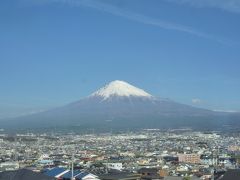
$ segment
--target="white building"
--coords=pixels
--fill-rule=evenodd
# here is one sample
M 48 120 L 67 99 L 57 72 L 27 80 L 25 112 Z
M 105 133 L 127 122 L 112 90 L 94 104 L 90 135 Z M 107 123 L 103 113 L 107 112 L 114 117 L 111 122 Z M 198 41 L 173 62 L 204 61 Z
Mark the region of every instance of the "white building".
M 121 171 L 123 169 L 122 164 L 123 163 L 104 163 L 105 166 L 106 164 L 106 168 L 111 169 L 113 169 Z
M 4 163 L 0 163 L 0 171 L 10 171 L 19 169 L 19 163 L 17 162 L 2 162 Z

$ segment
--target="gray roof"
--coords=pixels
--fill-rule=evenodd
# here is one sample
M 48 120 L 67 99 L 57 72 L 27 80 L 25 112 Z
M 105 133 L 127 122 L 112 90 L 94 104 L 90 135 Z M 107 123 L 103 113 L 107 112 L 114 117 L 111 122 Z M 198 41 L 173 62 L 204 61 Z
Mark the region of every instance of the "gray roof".
M 30 170 L 25 169 L 21 169 L 19 170 L 13 171 L 9 171 L 1 172 L 0 175 L 0 180 L 54 180 L 54 178 L 50 177 L 40 173 L 34 172 Z
M 182 177 L 175 177 L 171 176 L 168 176 L 164 177 L 164 180 L 182 180 L 184 178 Z
M 224 177 L 220 180 L 239 180 L 240 178 L 240 169 L 230 169 L 222 176 Z
M 171 176 L 167 176 L 163 178 L 165 179 L 163 180 L 183 180 L 183 177 L 175 177 Z M 200 178 L 194 176 L 189 179 L 193 180 L 200 180 Z
M 125 172 L 121 172 L 119 173 L 107 174 L 99 175 L 99 178 L 105 180 L 112 180 L 127 179 L 139 179 L 140 177 L 140 175 L 138 174 L 129 173 Z

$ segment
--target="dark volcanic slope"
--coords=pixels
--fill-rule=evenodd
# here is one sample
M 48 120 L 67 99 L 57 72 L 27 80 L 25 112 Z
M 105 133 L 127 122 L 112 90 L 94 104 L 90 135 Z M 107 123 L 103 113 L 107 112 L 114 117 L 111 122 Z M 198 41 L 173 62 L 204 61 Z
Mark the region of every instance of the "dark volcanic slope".
M 122 81 L 114 81 L 94 93 L 88 97 L 74 103 L 48 111 L 27 116 L 8 120 L 1 122 L 0 128 L 4 128 L 6 127 L 11 128 L 15 127 L 20 128 L 61 127 L 67 127 L 67 126 L 83 128 L 118 128 L 122 129 L 141 128 L 170 128 L 191 127 L 197 129 L 211 129 L 224 128 L 239 124 L 239 114 L 222 113 L 193 107 L 165 99 L 156 98 L 146 92 L 127 83 Z
M 3 124 L 4 126 L 31 127 L 47 127 L 70 126 L 99 127 L 138 128 L 175 128 L 182 127 L 205 128 L 216 128 L 221 126 L 227 124 L 230 115 L 226 113 L 221 113 L 193 107 L 173 102 L 169 100 L 155 98 L 133 97 L 124 97 L 114 96 L 105 100 L 101 97 L 89 97 L 63 107 L 57 108 L 49 111 L 9 120 Z M 231 120 L 238 118 L 237 114 L 235 118 L 233 115 Z

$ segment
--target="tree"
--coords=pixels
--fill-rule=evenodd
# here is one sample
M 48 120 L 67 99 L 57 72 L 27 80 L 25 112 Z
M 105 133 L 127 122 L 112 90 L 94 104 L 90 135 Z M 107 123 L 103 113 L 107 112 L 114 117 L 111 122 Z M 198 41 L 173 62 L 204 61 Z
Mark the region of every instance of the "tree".
M 182 179 L 185 180 L 190 180 L 192 179 L 188 176 L 186 176 Z

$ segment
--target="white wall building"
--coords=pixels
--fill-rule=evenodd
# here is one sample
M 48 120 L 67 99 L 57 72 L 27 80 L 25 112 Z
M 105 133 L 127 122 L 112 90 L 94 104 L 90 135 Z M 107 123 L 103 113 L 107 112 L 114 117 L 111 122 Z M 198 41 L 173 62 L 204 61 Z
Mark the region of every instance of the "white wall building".
M 104 163 L 104 166 L 105 164 L 108 169 L 113 169 L 121 171 L 123 169 L 122 164 L 123 163 Z

